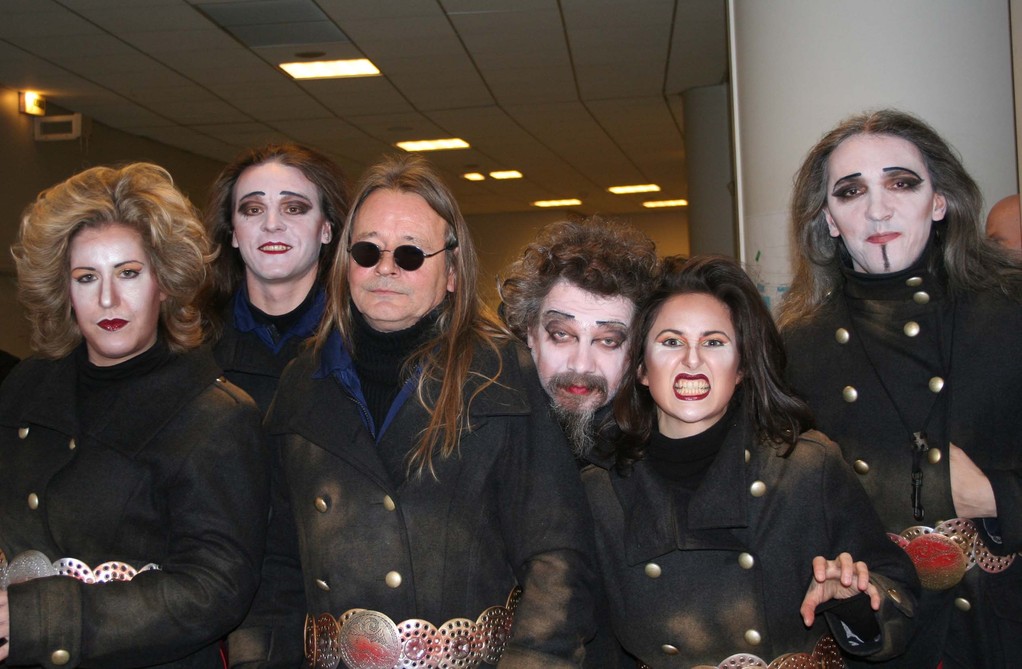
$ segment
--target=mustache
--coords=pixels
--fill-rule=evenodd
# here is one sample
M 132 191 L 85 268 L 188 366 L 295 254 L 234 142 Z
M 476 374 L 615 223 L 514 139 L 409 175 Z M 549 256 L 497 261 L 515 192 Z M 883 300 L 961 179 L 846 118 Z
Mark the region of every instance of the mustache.
M 599 392 L 605 395 L 608 393 L 608 383 L 605 377 L 599 374 L 591 373 L 561 372 L 550 376 L 550 385 L 555 388 L 565 388 L 573 386 L 578 386 L 586 388 L 589 390 Z

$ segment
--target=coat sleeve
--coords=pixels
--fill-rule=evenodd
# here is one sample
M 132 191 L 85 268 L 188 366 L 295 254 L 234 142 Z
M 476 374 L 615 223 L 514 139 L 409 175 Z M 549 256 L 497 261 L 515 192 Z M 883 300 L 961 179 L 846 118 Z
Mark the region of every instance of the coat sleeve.
M 985 535 L 984 539 L 993 553 L 1000 554 L 1022 552 L 1022 468 L 1013 470 L 988 470 L 984 471 L 990 482 L 993 489 L 997 507 L 998 515 L 994 522 L 981 520 L 976 523 Z
M 231 667 L 255 668 L 281 668 L 301 666 L 304 658 L 303 637 L 304 616 L 307 610 L 298 547 L 297 534 L 279 456 L 279 449 L 275 449 L 271 474 L 271 507 L 266 549 L 262 567 L 262 579 L 251 609 L 244 623 L 228 637 L 228 655 Z
M 511 421 L 504 473 L 501 477 L 502 515 L 501 520 L 511 561 L 523 591 L 516 613 L 511 639 L 500 663 L 503 668 L 577 666 L 582 657 L 582 645 L 595 631 L 593 620 L 595 581 L 593 568 L 594 544 L 591 516 L 584 495 L 578 470 L 559 426 L 553 421 L 533 366 L 524 367 L 524 382 L 532 409 L 531 414 Z
M 831 559 L 844 550 L 850 553 L 854 560 L 865 562 L 882 597 L 881 607 L 875 616 L 880 632 L 880 638 L 877 643 L 868 644 L 865 655 L 871 661 L 885 660 L 895 657 L 904 651 L 915 629 L 914 612 L 920 586 L 911 561 L 905 552 L 887 537 L 882 524 L 864 490 L 834 444 L 828 441 L 825 445 L 823 476 L 823 496 L 833 555 L 823 556 Z M 838 615 L 826 617 L 835 639 L 845 639 L 847 635 Z M 856 655 L 855 648 L 843 647 L 846 651 Z
M 165 502 L 168 551 L 158 571 L 147 571 L 126 582 L 88 584 L 65 577 L 44 578 L 11 586 L 8 592 L 11 612 L 10 664 L 74 667 L 81 665 L 114 668 L 158 664 L 182 658 L 218 641 L 242 620 L 254 595 L 265 536 L 265 521 L 268 504 L 268 468 L 258 409 L 215 385 L 197 397 L 178 419 L 189 421 L 169 438 L 165 433 L 157 438 L 175 439 L 175 461 L 166 463 L 166 488 L 151 491 Z M 178 429 L 174 422 L 163 431 Z

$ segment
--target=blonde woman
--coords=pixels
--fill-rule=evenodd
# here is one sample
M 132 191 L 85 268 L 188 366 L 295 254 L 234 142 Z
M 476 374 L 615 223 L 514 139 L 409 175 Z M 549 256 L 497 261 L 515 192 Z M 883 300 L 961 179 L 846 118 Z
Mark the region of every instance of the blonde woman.
M 94 167 L 42 193 L 24 215 L 15 249 L 21 299 L 30 318 L 35 356 L 17 366 L 0 390 L 0 593 L 0 658 L 12 665 L 217 667 L 223 664 L 219 640 L 243 618 L 256 587 L 267 513 L 267 471 L 257 409 L 247 396 L 223 380 L 208 350 L 197 348 L 203 336 L 193 300 L 206 279 L 209 244 L 196 213 L 162 167 L 134 163 L 122 168 Z

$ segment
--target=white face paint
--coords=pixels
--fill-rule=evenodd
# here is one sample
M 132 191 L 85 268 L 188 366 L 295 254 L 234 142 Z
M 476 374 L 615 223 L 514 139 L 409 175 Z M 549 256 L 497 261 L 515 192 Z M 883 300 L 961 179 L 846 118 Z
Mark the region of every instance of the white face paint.
M 929 238 L 932 222 L 942 220 L 947 209 L 944 195 L 935 193 L 923 157 L 914 144 L 901 138 L 888 135 L 859 134 L 846 139 L 833 152 L 828 160 L 827 203 L 824 210 L 831 236 L 841 237 L 851 257 L 855 271 L 876 274 L 894 273 L 909 268 L 921 255 Z
M 330 223 L 321 207 L 321 196 L 318 189 L 299 169 L 276 162 L 268 162 L 249 167 L 242 172 L 234 186 L 234 204 L 232 245 L 239 250 L 245 265 L 246 279 L 250 296 L 258 292 L 258 288 L 269 288 L 276 285 L 295 284 L 301 287 L 295 292 L 305 295 L 315 282 L 321 246 L 329 242 L 331 237 Z
M 527 339 L 543 386 L 554 402 L 566 411 L 594 410 L 608 404 L 618 391 L 628 358 L 627 338 L 636 307 L 629 299 L 621 296 L 607 297 L 591 293 L 565 280 L 554 284 L 541 305 L 538 322 L 529 329 Z

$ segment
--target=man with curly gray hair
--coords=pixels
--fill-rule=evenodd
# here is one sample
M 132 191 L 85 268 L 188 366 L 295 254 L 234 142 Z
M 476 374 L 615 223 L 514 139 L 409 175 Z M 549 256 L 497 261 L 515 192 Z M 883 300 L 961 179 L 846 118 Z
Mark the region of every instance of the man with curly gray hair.
M 642 232 L 629 225 L 594 216 L 578 221 L 555 222 L 543 228 L 501 278 L 499 289 L 502 301 L 501 311 L 509 328 L 529 346 L 544 388 L 580 464 L 594 447 L 596 434 L 610 420 L 610 404 L 617 392 L 627 362 L 630 326 L 638 304 L 650 290 L 659 266 L 654 243 Z

